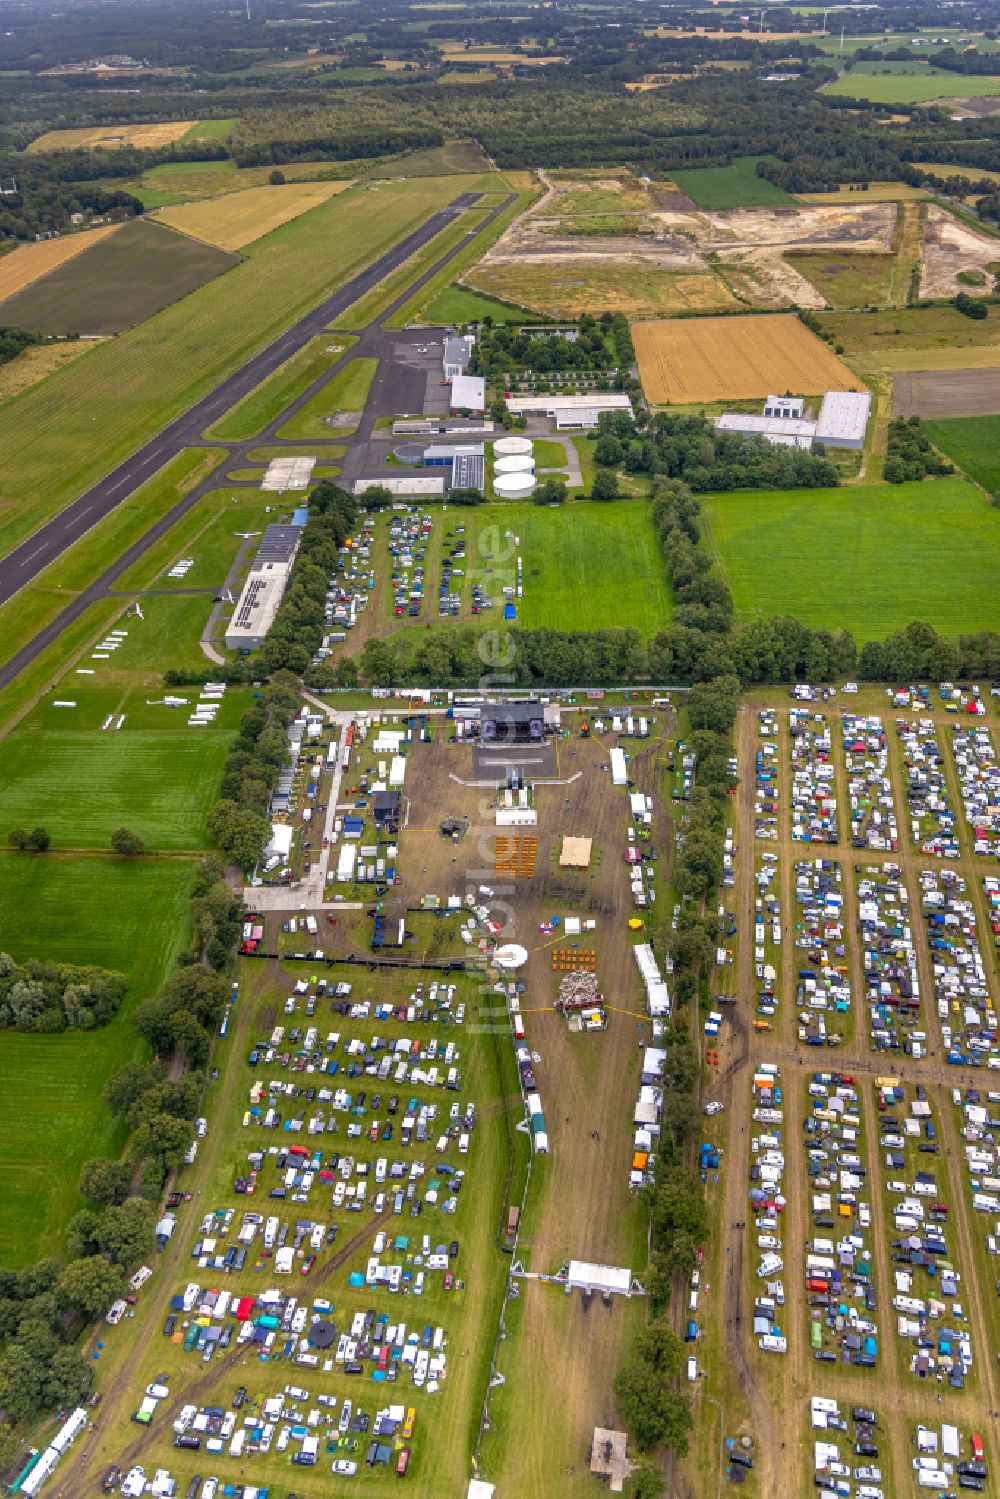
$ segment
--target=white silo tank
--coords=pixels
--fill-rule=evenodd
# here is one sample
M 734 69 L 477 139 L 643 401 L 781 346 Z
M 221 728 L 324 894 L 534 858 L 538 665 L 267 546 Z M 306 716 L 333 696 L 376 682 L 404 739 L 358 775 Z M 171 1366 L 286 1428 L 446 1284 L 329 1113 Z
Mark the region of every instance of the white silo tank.
M 515 473 L 495 476 L 493 488 L 497 497 L 503 499 L 523 499 L 529 497 L 535 488 L 535 476 L 530 473 Z
M 507 436 L 494 441 L 494 454 L 497 458 L 508 456 L 524 455 L 532 452 L 533 445 L 531 440 L 520 436 Z

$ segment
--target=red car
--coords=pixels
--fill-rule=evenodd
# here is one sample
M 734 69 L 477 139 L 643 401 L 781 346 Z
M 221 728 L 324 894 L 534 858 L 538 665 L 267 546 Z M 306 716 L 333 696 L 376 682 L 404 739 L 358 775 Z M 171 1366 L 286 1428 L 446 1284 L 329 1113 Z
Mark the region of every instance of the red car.
M 300 1272 L 302 1276 L 307 1276 L 310 1272 L 316 1260 L 316 1254 L 309 1254 L 304 1260 Z

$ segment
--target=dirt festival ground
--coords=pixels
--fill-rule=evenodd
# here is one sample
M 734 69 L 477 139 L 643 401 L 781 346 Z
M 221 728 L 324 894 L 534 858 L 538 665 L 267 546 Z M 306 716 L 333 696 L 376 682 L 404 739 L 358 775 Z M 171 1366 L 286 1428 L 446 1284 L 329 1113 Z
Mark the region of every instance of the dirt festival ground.
M 760 397 L 776 392 L 859 388 L 859 378 L 793 315 L 655 321 L 636 324 L 632 330 L 640 376 L 647 399 L 654 404 Z

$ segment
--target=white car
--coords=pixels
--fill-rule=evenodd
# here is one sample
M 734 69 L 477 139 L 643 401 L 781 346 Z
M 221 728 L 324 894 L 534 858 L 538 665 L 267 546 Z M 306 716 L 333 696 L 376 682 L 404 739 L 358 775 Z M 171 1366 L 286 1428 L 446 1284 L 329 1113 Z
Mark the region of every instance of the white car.
M 908 1191 L 907 1185 L 904 1182 L 898 1181 L 890 1181 L 886 1183 L 886 1190 L 895 1194 L 906 1195 Z
M 354 1476 L 357 1472 L 357 1463 L 353 1461 L 345 1459 L 339 1459 L 334 1461 L 332 1468 L 332 1472 L 337 1475 L 346 1476 Z
M 724 1106 L 720 1101 L 712 1101 L 705 1106 L 704 1111 L 705 1114 L 711 1116 L 723 1112 Z

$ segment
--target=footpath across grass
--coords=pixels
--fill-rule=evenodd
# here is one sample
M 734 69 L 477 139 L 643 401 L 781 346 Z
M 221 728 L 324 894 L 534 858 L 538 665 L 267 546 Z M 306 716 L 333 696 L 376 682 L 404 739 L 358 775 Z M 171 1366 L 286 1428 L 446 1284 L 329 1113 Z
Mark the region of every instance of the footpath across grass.
M 128 973 L 130 985 L 125 1005 L 110 1025 L 93 1032 L 70 1032 L 54 1036 L 3 1032 L 0 1042 L 0 1092 L 4 1106 L 4 1147 L 0 1155 L 0 1265 L 18 1266 L 62 1251 L 66 1224 L 78 1204 L 79 1167 L 92 1156 L 117 1153 L 122 1142 L 118 1126 L 105 1109 L 101 1092 L 107 1079 L 143 1050 L 129 1018 L 137 1002 L 155 992 L 184 941 L 188 922 L 186 904 L 194 866 L 188 861 L 41 856 L 0 852 L 0 910 L 4 911 L 0 947 L 18 960 L 33 956 L 83 964 L 97 964 Z
M 858 641 L 884 637 L 915 619 L 925 621 L 945 635 L 1000 628 L 1000 594 L 995 585 L 997 549 L 1000 545 L 1000 514 L 964 479 L 957 477 L 897 485 L 883 484 L 848 486 L 836 489 L 730 493 L 703 500 L 710 531 L 709 541 L 743 618 L 788 614 L 815 628 L 850 629 Z

